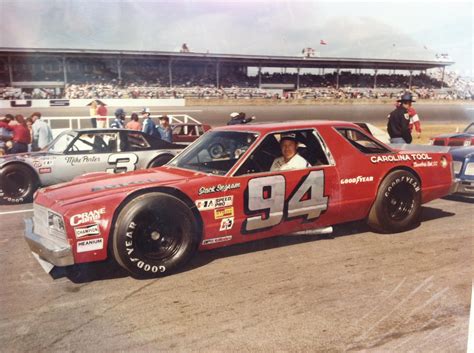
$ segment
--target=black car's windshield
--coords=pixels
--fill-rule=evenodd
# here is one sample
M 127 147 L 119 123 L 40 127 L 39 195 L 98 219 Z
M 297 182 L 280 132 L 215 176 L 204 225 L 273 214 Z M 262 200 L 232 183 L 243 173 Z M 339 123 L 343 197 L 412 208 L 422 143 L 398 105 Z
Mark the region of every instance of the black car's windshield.
M 464 131 L 466 133 L 470 134 L 474 134 L 474 123 L 472 123 L 466 127 Z
M 77 133 L 73 131 L 65 131 L 55 138 L 49 145 L 45 147 L 45 150 L 52 153 L 63 153 L 72 141 L 76 137 Z
M 204 135 L 188 149 L 171 162 L 170 165 L 182 168 L 187 169 L 220 175 L 225 175 L 256 139 L 257 134 L 253 133 L 229 131 L 214 131 Z

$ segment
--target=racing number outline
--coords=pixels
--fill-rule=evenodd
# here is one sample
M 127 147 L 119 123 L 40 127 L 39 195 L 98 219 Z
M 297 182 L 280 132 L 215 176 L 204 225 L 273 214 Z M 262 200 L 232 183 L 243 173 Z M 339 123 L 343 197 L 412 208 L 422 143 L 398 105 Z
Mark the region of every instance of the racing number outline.
M 273 227 L 279 224 L 283 221 L 303 217 L 305 221 L 312 221 L 318 218 L 323 211 L 327 210 L 328 202 L 328 197 L 324 195 L 324 171 L 319 170 L 317 171 L 311 171 L 308 175 L 304 176 L 290 194 L 287 200 L 285 200 L 286 180 L 283 175 L 275 175 L 256 178 L 249 180 L 245 195 L 245 213 L 251 216 L 244 220 L 242 227 L 242 233 L 248 233 L 265 230 Z M 251 215 L 257 212 L 255 216 Z
M 138 155 L 131 153 L 122 153 L 118 154 L 111 154 L 107 161 L 109 165 L 115 165 L 115 168 L 107 168 L 106 171 L 108 173 L 114 173 L 134 171 L 136 169 L 136 165 L 138 161 Z

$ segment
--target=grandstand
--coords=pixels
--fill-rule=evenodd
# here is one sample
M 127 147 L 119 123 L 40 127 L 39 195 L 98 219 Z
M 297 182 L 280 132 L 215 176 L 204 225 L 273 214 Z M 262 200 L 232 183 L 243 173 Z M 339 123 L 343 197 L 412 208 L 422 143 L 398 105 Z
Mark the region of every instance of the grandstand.
M 391 96 L 404 89 L 421 90 L 424 95 L 433 95 L 434 90 L 448 86 L 445 82 L 445 68 L 454 62 L 444 61 L 398 60 L 250 55 L 141 51 L 0 48 L 0 92 L 4 99 L 47 98 L 252 98 L 285 97 L 311 99 L 327 96 L 349 98 Z

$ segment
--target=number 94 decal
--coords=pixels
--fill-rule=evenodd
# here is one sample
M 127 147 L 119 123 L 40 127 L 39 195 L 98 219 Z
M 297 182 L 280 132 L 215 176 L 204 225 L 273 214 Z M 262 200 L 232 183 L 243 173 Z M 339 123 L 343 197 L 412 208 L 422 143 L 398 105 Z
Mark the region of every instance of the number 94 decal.
M 132 171 L 136 169 L 136 165 L 138 161 L 138 155 L 131 153 L 121 153 L 119 154 L 111 154 L 107 161 L 109 165 L 114 165 L 114 168 L 107 168 L 106 171 L 108 173 L 116 173 L 127 172 Z
M 242 225 L 242 231 L 246 233 L 270 228 L 276 226 L 285 219 L 287 220 L 302 217 L 307 221 L 312 221 L 318 218 L 322 212 L 327 209 L 328 201 L 328 197 L 324 195 L 324 172 L 321 170 L 311 172 L 306 176 L 304 176 L 285 201 L 286 181 L 283 175 L 277 175 L 251 179 L 249 181 L 245 196 L 246 200 L 246 214 L 259 214 L 247 218 Z

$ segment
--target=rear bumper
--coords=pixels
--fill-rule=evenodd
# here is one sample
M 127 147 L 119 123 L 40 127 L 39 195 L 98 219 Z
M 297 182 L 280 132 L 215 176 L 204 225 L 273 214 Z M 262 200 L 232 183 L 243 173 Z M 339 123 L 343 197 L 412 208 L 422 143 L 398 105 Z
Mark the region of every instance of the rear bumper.
M 34 225 L 32 219 L 25 219 L 25 239 L 32 251 L 48 262 L 56 266 L 66 266 L 73 265 L 74 263 L 73 251 L 70 245 L 59 245 L 53 241 L 40 236 L 34 232 Z

